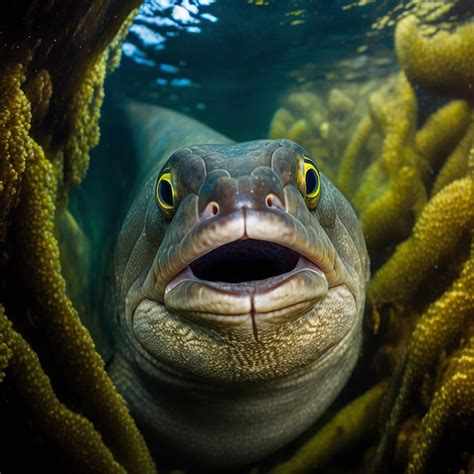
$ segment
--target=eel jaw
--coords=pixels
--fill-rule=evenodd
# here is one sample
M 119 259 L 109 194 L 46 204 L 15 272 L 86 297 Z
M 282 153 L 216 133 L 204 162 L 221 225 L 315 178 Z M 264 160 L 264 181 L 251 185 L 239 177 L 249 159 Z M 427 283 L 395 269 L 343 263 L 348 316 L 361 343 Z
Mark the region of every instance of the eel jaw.
M 325 274 L 318 266 L 302 255 L 284 246 L 266 241 L 244 238 L 222 245 L 191 262 L 165 286 L 164 300 L 166 307 L 173 312 L 201 323 L 224 325 L 239 325 L 248 323 L 250 317 L 253 323 L 287 321 L 307 312 L 326 296 L 328 289 L 328 284 Z

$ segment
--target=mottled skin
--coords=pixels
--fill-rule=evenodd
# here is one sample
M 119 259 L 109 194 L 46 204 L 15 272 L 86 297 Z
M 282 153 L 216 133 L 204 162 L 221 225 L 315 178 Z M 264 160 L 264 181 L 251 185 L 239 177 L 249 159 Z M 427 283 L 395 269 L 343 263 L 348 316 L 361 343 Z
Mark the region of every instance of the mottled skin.
M 365 287 L 369 272 L 367 252 L 357 218 L 344 196 L 322 175 L 321 199 L 313 211 L 307 207 L 301 164 L 307 151 L 289 140 L 265 140 L 236 144 L 197 122 L 164 109 L 134 104 L 129 107 L 138 148 L 147 169 L 145 183 L 141 186 L 120 232 L 116 258 L 116 273 L 119 302 L 119 313 L 114 335 L 116 353 L 109 372 L 153 446 L 172 446 L 199 466 L 225 468 L 245 465 L 272 453 L 312 425 L 339 393 L 354 367 L 360 349 Z M 233 283 L 200 280 L 190 269 L 189 264 L 218 247 L 238 239 L 274 242 L 297 251 L 298 264 L 293 270 L 264 280 Z M 165 218 L 156 201 L 155 182 L 165 163 L 172 169 L 178 204 L 171 216 Z

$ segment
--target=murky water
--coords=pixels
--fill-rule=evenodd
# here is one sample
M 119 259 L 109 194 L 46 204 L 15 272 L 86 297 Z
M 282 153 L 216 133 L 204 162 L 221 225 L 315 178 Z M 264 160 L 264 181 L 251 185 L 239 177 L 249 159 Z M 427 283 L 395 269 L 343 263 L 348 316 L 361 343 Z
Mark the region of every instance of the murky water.
M 290 89 L 312 87 L 324 90 L 341 80 L 361 81 L 385 74 L 394 66 L 392 47 L 393 26 L 377 31 L 371 28 L 382 15 L 388 13 L 398 2 L 369 2 L 361 8 L 349 1 L 254 1 L 230 2 L 218 1 L 151 1 L 145 3 L 136 19 L 123 48 L 125 56 L 121 69 L 111 81 L 114 89 L 127 96 L 169 107 L 191 115 L 237 140 L 255 139 L 266 135 L 269 123 L 281 97 Z
M 283 135 L 304 145 L 329 177 L 336 179 L 342 158 L 357 126 L 369 110 L 369 95 L 391 81 L 400 69 L 394 49 L 394 32 L 398 20 L 408 12 L 417 10 L 423 2 L 388 0 L 383 1 L 251 0 L 246 1 L 204 0 L 147 0 L 143 5 L 124 44 L 121 67 L 107 80 L 105 102 L 102 119 L 102 141 L 94 152 L 88 177 L 80 190 L 73 196 L 72 207 L 93 242 L 107 242 L 99 248 L 94 246 L 96 266 L 102 269 L 112 257 L 115 238 L 135 189 L 138 165 L 122 104 L 135 100 L 167 107 L 193 117 L 237 141 L 243 141 Z M 418 107 L 417 122 L 413 126 L 419 128 L 436 108 L 458 94 L 437 95 L 415 85 Z M 338 402 L 339 407 L 372 384 L 359 367 Z M 450 21 L 461 22 L 472 15 L 472 1 L 459 1 L 450 12 Z M 371 258 L 375 268 L 385 261 L 401 238 L 397 236 Z M 105 305 L 102 296 L 112 277 L 109 270 L 110 279 L 101 279 L 95 283 L 97 305 Z M 366 144 L 366 155 L 377 155 L 382 148 L 382 136 L 376 136 Z M 359 175 L 367 168 L 369 160 L 361 159 L 353 172 Z M 368 336 L 365 355 L 374 343 Z
M 124 212 L 136 165 L 133 160 L 133 148 L 120 106 L 131 99 L 168 107 L 192 116 L 237 141 L 267 138 L 272 117 L 290 91 L 313 91 L 327 98 L 331 89 L 342 84 L 363 88 L 367 81 L 385 77 L 397 68 L 392 45 L 394 9 L 399 2 L 303 1 L 246 1 L 238 2 L 185 0 L 181 1 L 153 0 L 144 3 L 123 46 L 122 66 L 106 82 L 106 99 L 101 122 L 102 139 L 94 155 L 87 179 L 79 193 L 77 207 L 97 210 L 97 217 L 90 220 L 91 232 L 102 235 L 111 226 L 116 229 L 119 214 Z M 379 30 L 377 23 L 385 14 L 390 25 Z M 101 185 L 103 176 L 108 176 L 108 185 Z M 110 159 L 122 166 L 110 166 Z M 114 200 L 108 199 L 109 192 L 114 192 Z

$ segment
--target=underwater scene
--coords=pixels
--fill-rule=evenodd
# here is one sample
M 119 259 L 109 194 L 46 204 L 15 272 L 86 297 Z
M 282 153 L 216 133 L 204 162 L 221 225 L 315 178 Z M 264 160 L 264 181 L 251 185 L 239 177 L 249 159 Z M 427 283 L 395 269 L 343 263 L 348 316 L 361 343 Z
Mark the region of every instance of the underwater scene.
M 79 2 L 20 0 L 4 3 L 0 23 L 0 472 L 103 473 L 355 474 L 370 473 L 474 473 L 474 0 L 83 0 Z

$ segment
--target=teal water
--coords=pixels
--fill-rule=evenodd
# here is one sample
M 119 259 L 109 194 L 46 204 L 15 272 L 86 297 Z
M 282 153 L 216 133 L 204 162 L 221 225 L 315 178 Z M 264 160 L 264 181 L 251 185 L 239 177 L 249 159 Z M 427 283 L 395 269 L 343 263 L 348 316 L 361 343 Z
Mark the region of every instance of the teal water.
M 109 267 L 106 280 L 100 275 L 95 284 L 95 304 L 106 315 L 108 301 L 103 299 L 105 288 L 111 284 L 114 243 L 127 208 L 133 196 L 138 167 L 130 134 L 121 106 L 129 100 L 138 100 L 167 107 L 194 117 L 237 141 L 267 138 L 272 117 L 291 92 L 312 92 L 327 100 L 332 89 L 360 90 L 372 83 L 380 85 L 391 75 L 399 70 L 393 47 L 394 26 L 399 13 L 410 6 L 411 2 L 394 0 L 374 1 L 299 1 L 153 0 L 146 1 L 137 17 L 123 46 L 123 56 L 120 68 L 106 81 L 106 97 L 101 120 L 102 140 L 92 156 L 91 166 L 85 183 L 72 199 L 73 210 L 92 242 L 102 244 L 93 248 L 96 268 Z M 420 123 L 444 100 L 417 89 Z M 459 1 L 456 13 L 461 16 L 472 13 L 472 1 Z M 358 368 L 350 385 L 357 393 L 357 385 L 364 385 L 364 373 Z M 340 405 L 351 399 L 351 392 L 344 392 L 339 400 Z M 341 140 L 340 151 L 348 142 Z
M 92 155 L 91 166 L 84 184 L 72 200 L 79 216 L 88 215 L 87 222 L 80 222 L 99 241 L 106 235 L 115 235 L 127 204 L 137 165 L 134 161 L 132 144 L 124 116 L 120 112 L 121 105 L 131 99 L 164 106 L 192 116 L 237 141 L 266 138 L 271 120 L 287 93 L 293 90 L 311 90 L 327 96 L 332 88 L 348 82 L 362 85 L 370 78 L 383 78 L 397 68 L 392 46 L 393 25 L 380 31 L 371 28 L 384 14 L 396 18 L 392 12 L 399 2 L 393 0 L 380 2 L 369 1 L 358 7 L 354 1 L 310 0 L 273 1 L 185 0 L 148 0 L 143 4 L 123 46 L 123 55 L 120 68 L 109 77 L 106 83 L 106 96 L 101 118 L 101 142 Z
M 111 80 L 111 87 L 120 94 L 169 107 L 193 116 L 237 140 L 247 140 L 266 135 L 269 121 L 278 104 L 279 97 L 291 88 L 311 86 L 327 89 L 333 83 L 343 80 L 346 73 L 354 74 L 357 80 L 383 75 L 393 66 L 392 40 L 393 28 L 387 28 L 374 34 L 371 28 L 380 16 L 389 13 L 398 1 L 368 2 L 365 7 L 355 7 L 353 1 L 255 1 L 189 0 L 181 1 L 155 0 L 145 2 L 131 29 L 123 48 L 124 54 L 121 69 Z M 375 65 L 374 58 L 386 58 L 385 64 Z M 328 82 L 327 76 L 331 73 L 337 76 Z M 364 45 L 363 53 L 356 51 Z
M 109 260 L 111 256 L 103 251 L 103 241 L 111 248 L 131 199 L 138 165 L 135 160 L 132 141 L 121 106 L 130 99 L 165 106 L 194 117 L 239 142 L 267 137 L 273 114 L 284 102 L 288 94 L 295 91 L 314 92 L 327 101 L 332 89 L 351 89 L 357 93 L 369 83 L 380 84 L 398 68 L 393 46 L 394 25 L 400 12 L 412 9 L 414 2 L 391 0 L 378 1 L 368 0 L 292 0 L 283 2 L 275 0 L 145 0 L 123 45 L 123 55 L 120 67 L 106 81 L 106 95 L 101 117 L 101 140 L 99 146 L 93 150 L 90 169 L 81 189 L 72 196 L 72 208 L 82 226 L 97 244 L 92 248 L 99 249 L 97 266 L 101 268 L 103 259 Z M 455 11 L 460 16 L 473 13 L 471 1 L 458 1 Z M 355 109 L 351 127 L 364 111 Z M 341 138 L 338 153 L 342 153 L 346 142 Z M 433 104 L 430 96 L 427 101 L 428 109 Z

